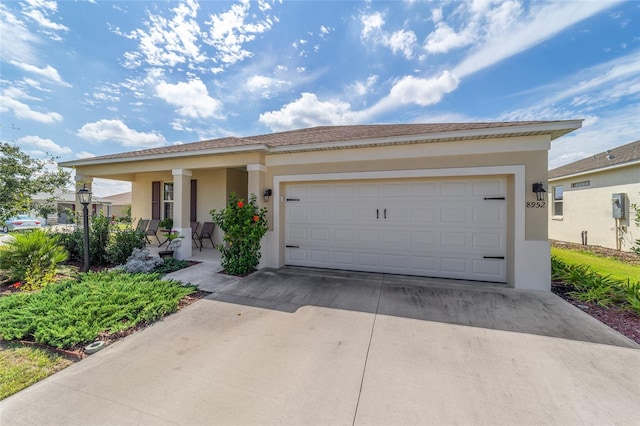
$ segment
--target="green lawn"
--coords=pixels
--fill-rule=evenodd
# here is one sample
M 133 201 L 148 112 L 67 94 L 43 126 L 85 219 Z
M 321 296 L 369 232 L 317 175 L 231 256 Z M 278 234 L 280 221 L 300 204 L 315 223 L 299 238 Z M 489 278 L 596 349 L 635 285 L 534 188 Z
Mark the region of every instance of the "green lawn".
M 624 281 L 630 280 L 631 282 L 640 281 L 640 267 L 632 265 L 613 259 L 601 257 L 587 252 L 551 247 L 551 255 L 556 257 L 560 260 L 568 264 L 586 265 L 590 267 L 592 271 L 604 276 L 609 275 L 614 279 Z
M 1 400 L 19 391 L 72 364 L 72 361 L 46 350 L 16 343 L 0 343 L 0 400 Z

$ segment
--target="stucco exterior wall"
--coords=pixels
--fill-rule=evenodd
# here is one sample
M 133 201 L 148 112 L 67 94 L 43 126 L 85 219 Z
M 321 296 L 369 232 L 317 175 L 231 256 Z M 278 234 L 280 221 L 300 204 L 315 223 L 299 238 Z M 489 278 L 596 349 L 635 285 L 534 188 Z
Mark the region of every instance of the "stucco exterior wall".
M 625 193 L 625 218 L 620 220 L 618 224 L 623 230 L 621 244 L 621 250 L 630 252 L 635 240 L 640 238 L 640 228 L 636 226 L 633 220 L 633 211 L 629 205 L 634 204 L 640 205 L 640 167 L 628 167 L 599 173 L 582 175 L 567 179 L 554 180 L 548 184 L 550 188 L 563 185 L 563 216 L 554 216 L 551 208 L 549 212 L 549 239 L 577 243 L 582 243 L 582 232 L 587 230 L 587 244 L 601 246 L 616 249 L 616 221 L 612 216 L 612 193 Z M 585 187 L 571 188 L 571 183 L 589 181 L 591 186 Z

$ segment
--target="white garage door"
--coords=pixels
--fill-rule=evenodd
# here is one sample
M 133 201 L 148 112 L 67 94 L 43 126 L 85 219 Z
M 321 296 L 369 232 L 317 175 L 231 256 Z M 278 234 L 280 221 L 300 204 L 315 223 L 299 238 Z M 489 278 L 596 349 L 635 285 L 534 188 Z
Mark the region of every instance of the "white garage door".
M 286 185 L 285 263 L 291 265 L 350 270 L 499 282 L 506 282 L 506 179 L 501 176 L 457 179 L 401 180 L 307 183 Z

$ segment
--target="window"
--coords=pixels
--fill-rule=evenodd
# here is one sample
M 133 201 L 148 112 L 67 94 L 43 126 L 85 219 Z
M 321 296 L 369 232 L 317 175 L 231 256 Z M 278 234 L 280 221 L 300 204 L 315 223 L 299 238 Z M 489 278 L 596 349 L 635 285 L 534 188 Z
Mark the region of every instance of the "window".
M 563 186 L 554 186 L 553 189 L 553 216 L 563 216 Z
M 571 184 L 571 187 L 574 188 L 589 187 L 590 185 L 590 181 L 586 180 L 588 181 L 575 182 Z
M 163 218 L 173 218 L 173 199 L 174 201 L 173 182 L 165 182 L 163 185 Z

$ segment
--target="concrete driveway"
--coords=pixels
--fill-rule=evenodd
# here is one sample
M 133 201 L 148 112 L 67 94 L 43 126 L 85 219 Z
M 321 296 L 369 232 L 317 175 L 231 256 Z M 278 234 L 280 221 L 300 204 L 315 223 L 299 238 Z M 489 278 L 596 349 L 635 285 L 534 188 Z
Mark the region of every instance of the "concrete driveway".
M 261 271 L 239 281 L 223 285 L 216 293 L 155 325 L 117 343 L 18 394 L 0 402 L 0 424 L 154 425 L 177 424 L 278 424 L 294 425 L 315 424 L 347 425 L 358 424 L 637 424 L 640 401 L 640 349 L 633 343 L 552 294 L 517 291 L 488 284 L 291 268 Z

